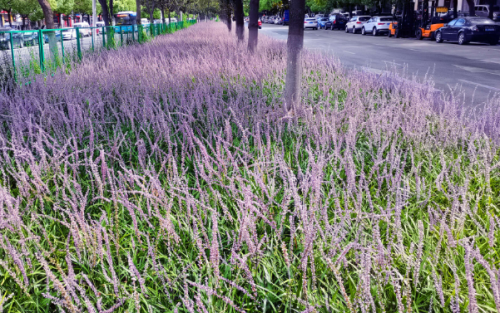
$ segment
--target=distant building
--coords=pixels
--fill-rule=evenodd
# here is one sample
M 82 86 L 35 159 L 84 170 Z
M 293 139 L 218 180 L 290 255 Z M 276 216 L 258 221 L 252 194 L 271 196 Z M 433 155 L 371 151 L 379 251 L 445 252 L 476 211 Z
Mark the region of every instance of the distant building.
M 6 11 L 0 11 L 0 26 L 5 26 L 9 25 L 9 17 L 11 22 L 14 22 L 14 20 L 12 16 L 9 16 L 8 12 Z
M 468 12 L 469 10 L 469 6 L 466 0 L 458 0 L 457 7 L 459 12 Z M 450 8 L 450 10 L 453 10 L 453 1 L 451 0 L 437 0 L 437 6 L 446 7 Z M 489 4 L 487 0 L 475 0 L 475 5 L 485 5 Z M 423 1 L 415 1 L 415 9 L 421 8 L 422 2 Z M 500 5 L 500 0 L 496 0 L 495 6 L 496 5 Z M 429 1 L 429 9 L 432 5 L 433 1 Z

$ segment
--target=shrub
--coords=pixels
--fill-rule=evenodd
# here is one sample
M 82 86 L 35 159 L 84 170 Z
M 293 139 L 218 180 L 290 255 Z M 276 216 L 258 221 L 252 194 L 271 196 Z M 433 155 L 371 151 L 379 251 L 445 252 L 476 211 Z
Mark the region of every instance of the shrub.
M 170 36 L 162 36 L 145 45 L 102 53 L 93 59 L 85 59 L 68 74 L 61 70 L 44 80 L 39 79 L 0 98 L 0 170 L 0 292 L 1 306 L 10 311 L 54 312 L 58 308 L 68 312 L 243 312 L 369 312 L 472 312 L 500 310 L 498 259 L 500 187 L 499 112 L 494 100 L 475 114 L 461 110 L 455 99 L 443 100 L 430 86 L 392 76 L 361 74 L 346 69 L 331 57 L 304 52 L 303 107 L 286 116 L 281 106 L 286 52 L 284 44 L 261 36 L 257 53 L 251 56 L 220 23 L 201 23 Z

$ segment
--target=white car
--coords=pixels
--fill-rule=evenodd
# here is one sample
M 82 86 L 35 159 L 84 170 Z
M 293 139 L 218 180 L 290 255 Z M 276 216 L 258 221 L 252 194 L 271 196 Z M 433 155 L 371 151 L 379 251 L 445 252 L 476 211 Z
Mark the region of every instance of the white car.
M 311 28 L 314 30 L 318 30 L 318 23 L 316 18 L 306 18 L 304 21 L 304 29 Z
M 57 33 L 56 32 L 56 37 L 59 41 L 60 39 L 61 35 L 63 40 L 72 40 L 76 39 L 76 29 L 74 28 L 65 28 L 67 29 L 63 29 L 59 34 Z
M 372 16 L 363 15 L 361 16 L 356 16 L 351 18 L 346 25 L 345 32 L 347 33 L 352 31 L 353 35 L 354 34 L 361 30 L 363 26 L 371 17 Z
M 73 26 L 75 28 L 80 28 L 79 31 L 80 36 L 82 37 L 91 36 L 91 32 L 90 25 L 86 22 L 81 22 L 77 23 L 74 23 Z
M 364 23 L 361 31 L 362 35 L 365 35 L 370 33 L 374 36 L 377 36 L 379 34 L 383 33 L 385 34 L 389 32 L 389 27 L 393 20 L 394 19 L 390 16 L 377 16 L 370 18 L 365 24 Z

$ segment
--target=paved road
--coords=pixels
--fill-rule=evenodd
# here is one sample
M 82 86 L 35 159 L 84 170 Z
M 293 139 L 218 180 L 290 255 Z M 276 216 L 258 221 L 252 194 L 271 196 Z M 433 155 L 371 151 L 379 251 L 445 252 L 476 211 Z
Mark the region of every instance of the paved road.
M 393 70 L 404 72 L 410 76 L 414 75 L 423 80 L 425 76 L 430 77 L 435 83 L 436 88 L 449 94 L 451 89 L 458 87 L 464 91 L 466 96 L 466 105 L 471 106 L 479 105 L 492 96 L 500 97 L 500 46 L 490 46 L 485 44 L 473 43 L 463 46 L 453 43 L 444 43 L 438 44 L 432 40 L 399 39 L 382 36 L 375 37 L 349 33 L 337 30 L 305 30 L 305 47 L 311 50 L 316 50 L 330 53 L 339 58 L 344 65 L 359 70 L 380 73 Z M 287 40 L 288 26 L 264 24 L 260 32 L 274 38 Z

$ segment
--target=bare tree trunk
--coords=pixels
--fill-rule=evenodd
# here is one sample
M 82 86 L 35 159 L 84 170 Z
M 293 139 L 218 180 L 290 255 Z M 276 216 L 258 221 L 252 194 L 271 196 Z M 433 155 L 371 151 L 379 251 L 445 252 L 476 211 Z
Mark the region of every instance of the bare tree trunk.
M 453 6 L 454 10 L 453 13 L 453 17 L 456 18 L 458 17 L 458 0 L 453 0 Z
M 46 29 L 54 29 L 54 25 L 53 12 L 49 3 L 48 0 L 38 0 L 44 14 L 45 19 Z M 59 56 L 59 53 L 56 40 L 55 33 L 56 32 L 47 32 L 47 34 L 49 41 L 49 46 L 50 56 L 53 62 L 56 63 Z
M 136 0 L 136 24 L 139 25 L 141 24 L 141 0 Z
M 494 0 L 488 0 L 487 2 L 489 5 L 489 13 L 488 18 L 493 19 L 494 5 L 495 7 L 496 1 Z
M 165 10 L 163 6 L 159 9 L 161 9 L 162 23 L 165 24 Z
M 229 33 L 232 29 L 232 18 L 231 20 L 232 13 L 231 15 L 232 9 L 230 4 L 230 0 L 224 0 L 224 17 L 226 21 Z
M 9 25 L 12 29 L 12 18 L 11 13 L 12 9 L 8 9 L 10 10 L 7 10 L 8 14 Z
M 250 0 L 249 25 L 249 32 L 248 47 L 249 51 L 253 53 L 255 50 L 257 46 L 258 40 L 258 21 L 259 17 L 258 14 L 259 8 L 259 4 L 260 0 Z
M 469 7 L 469 10 L 470 16 L 475 16 L 475 5 L 474 0 L 466 0 Z
M 285 107 L 287 111 L 297 108 L 301 99 L 302 58 L 304 30 L 305 0 L 292 0 L 290 6 L 290 16 L 288 37 L 287 44 L 287 66 L 285 86 Z
M 111 24 L 112 25 L 114 26 L 115 25 L 115 21 L 113 9 L 113 0 L 109 0 L 109 17 Z
M 98 0 L 101 6 L 102 12 L 102 17 L 104 20 L 105 26 L 110 26 L 111 24 L 111 22 L 108 7 L 107 0 Z
M 243 42 L 244 38 L 244 19 L 243 4 L 242 0 L 234 0 L 234 6 L 235 4 L 234 10 L 236 22 L 236 33 L 238 38 L 238 42 Z

